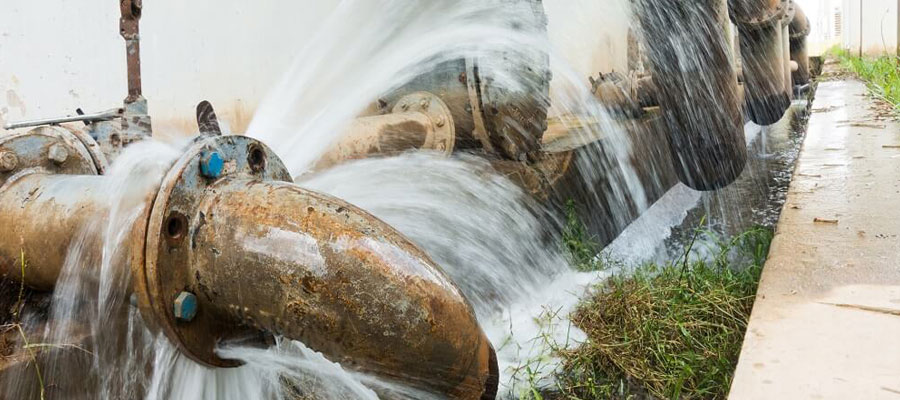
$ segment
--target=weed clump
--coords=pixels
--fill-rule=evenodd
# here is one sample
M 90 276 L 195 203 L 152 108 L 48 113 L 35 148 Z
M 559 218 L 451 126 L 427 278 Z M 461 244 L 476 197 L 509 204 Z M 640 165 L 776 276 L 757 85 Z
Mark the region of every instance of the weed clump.
M 555 393 L 540 396 L 544 398 L 586 399 L 624 399 L 647 398 L 684 399 L 717 399 L 726 397 L 742 344 L 763 265 L 773 234 L 769 229 L 759 227 L 726 241 L 715 241 L 706 257 L 690 257 L 691 242 L 684 256 L 664 264 L 644 264 L 628 274 L 617 275 L 596 287 L 594 293 L 582 303 L 571 317 L 573 324 L 585 332 L 589 340 L 574 350 L 561 350 L 563 365 L 558 373 Z
M 862 57 L 854 56 L 845 50 L 836 49 L 831 52 L 841 61 L 842 65 L 866 82 L 873 95 L 891 104 L 894 108 L 895 112 L 900 113 L 900 56 Z

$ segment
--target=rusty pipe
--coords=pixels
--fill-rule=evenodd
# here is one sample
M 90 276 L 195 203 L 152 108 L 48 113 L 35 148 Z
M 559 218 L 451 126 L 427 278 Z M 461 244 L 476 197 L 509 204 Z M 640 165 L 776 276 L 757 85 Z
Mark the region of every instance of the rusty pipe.
M 608 74 L 602 74 L 596 79 L 591 76 L 590 80 L 594 97 L 616 116 L 623 116 L 631 118 L 642 117 L 644 108 L 658 106 L 657 90 L 652 77 L 632 75 L 625 78 L 616 72 Z
M 26 132 L 0 136 L 0 223 L 0 273 L 9 280 L 22 281 L 22 256 L 28 260 L 24 280 L 30 287 L 47 290 L 53 287 L 65 260 L 66 253 L 77 232 L 96 216 L 92 212 L 102 205 L 105 192 L 95 185 L 90 175 L 98 175 L 106 169 L 106 161 L 95 142 L 84 133 L 56 126 L 44 126 Z
M 277 155 L 255 139 L 236 136 L 216 136 L 200 139 L 176 162 L 130 230 L 131 285 L 143 318 L 150 328 L 162 332 L 189 357 L 207 366 L 226 367 L 239 365 L 240 361 L 219 359 L 214 350 L 219 343 L 276 334 L 302 341 L 348 368 L 460 399 L 494 398 L 497 388 L 497 360 L 490 343 L 478 325 L 473 310 L 459 290 L 424 252 L 382 221 L 345 202 L 295 186 Z M 7 279 L 23 280 L 30 288 L 52 290 L 74 240 L 108 211 L 108 177 L 99 176 L 88 151 L 77 151 L 78 142 L 70 146 L 61 128 L 47 127 L 0 140 L 0 225 L 0 266 Z M 178 307 L 188 293 L 199 307 L 195 315 L 187 319 Z M 19 258 L 23 250 L 29 265 L 23 278 Z
M 453 59 L 441 63 L 382 97 L 381 101 L 387 106 L 394 106 L 398 98 L 408 93 L 425 90 L 437 95 L 449 106 L 456 126 L 457 149 L 481 148 L 487 153 L 509 160 L 524 160 L 539 150 L 541 138 L 547 127 L 547 114 L 550 103 L 549 95 L 551 75 L 549 53 L 539 46 L 521 46 L 515 49 L 494 54 L 490 56 Z M 547 36 L 547 17 L 541 0 L 502 0 L 504 11 L 521 18 L 510 19 L 510 28 L 516 31 L 533 34 L 535 38 Z
M 681 181 L 697 190 L 713 190 L 726 186 L 735 180 L 743 170 L 747 156 L 737 79 L 732 58 L 729 53 L 721 17 L 726 10 L 724 3 L 718 0 L 696 1 L 660 0 L 638 0 L 636 14 L 644 32 L 644 38 L 649 57 L 650 68 L 657 88 L 658 100 L 667 122 L 669 143 L 675 169 Z
M 134 288 L 142 314 L 151 326 L 165 333 L 187 356 L 205 365 L 225 367 L 237 365 L 237 361 L 219 359 L 214 348 L 222 341 L 267 333 L 299 340 L 347 367 L 461 399 L 476 399 L 496 393 L 496 359 L 490 344 L 478 325 L 472 309 L 461 293 L 430 258 L 390 226 L 348 203 L 295 186 L 277 155 L 260 143 L 244 136 L 210 137 L 195 144 L 170 170 L 153 202 L 146 225 L 137 225 L 132 243 Z M 198 313 L 191 321 L 178 320 L 172 302 L 186 291 L 197 297 Z M 222 170 L 210 171 L 210 161 L 219 157 Z
M 426 92 L 418 92 L 402 97 L 389 114 L 364 117 L 354 119 L 339 137 L 339 141 L 326 151 L 317 163 L 314 169 L 321 170 L 351 160 L 379 156 L 393 155 L 411 150 L 431 150 L 450 155 L 454 149 L 455 139 L 455 127 L 453 117 L 449 109 L 440 98 Z
M 52 290 L 62 269 L 70 247 L 79 238 L 79 232 L 97 218 L 97 212 L 103 208 L 106 193 L 100 186 L 97 176 L 85 176 L 50 175 L 37 173 L 26 175 L 5 184 L 0 192 L 0 241 L 0 263 L 4 277 L 18 282 L 23 280 L 29 287 L 39 290 Z M 23 255 L 27 261 L 27 268 L 23 279 L 21 263 Z
M 342 364 L 458 398 L 479 398 L 484 390 L 490 366 L 491 348 L 461 293 L 423 252 L 383 223 L 347 203 L 284 182 L 264 183 L 241 179 L 225 179 L 209 189 L 190 221 L 190 245 L 176 251 L 186 251 L 191 279 L 189 286 L 200 297 L 200 309 L 211 317 L 235 325 L 242 324 L 299 340 Z
M 802 8 L 797 4 L 795 4 L 795 13 L 789 27 L 790 33 L 790 38 L 791 60 L 797 63 L 797 70 L 793 72 L 793 80 L 795 85 L 804 85 L 810 82 L 810 73 L 807 40 L 810 30 L 809 20 Z

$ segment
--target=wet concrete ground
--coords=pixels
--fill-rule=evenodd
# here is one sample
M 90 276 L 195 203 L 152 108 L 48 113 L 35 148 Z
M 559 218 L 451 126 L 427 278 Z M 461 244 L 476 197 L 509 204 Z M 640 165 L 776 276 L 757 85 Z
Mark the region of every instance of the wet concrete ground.
M 819 87 L 808 131 L 763 275 L 730 395 L 730 399 L 881 399 L 900 399 L 900 124 L 876 119 L 876 112 L 863 84 L 857 81 L 823 82 Z

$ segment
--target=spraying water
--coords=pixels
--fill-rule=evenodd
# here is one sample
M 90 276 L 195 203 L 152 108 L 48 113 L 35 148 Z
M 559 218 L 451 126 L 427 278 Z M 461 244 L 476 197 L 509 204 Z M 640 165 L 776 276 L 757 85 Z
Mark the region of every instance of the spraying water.
M 365 112 L 371 101 L 444 63 L 465 58 L 527 62 L 534 57 L 533 48 L 548 55 L 553 69 L 552 96 L 532 100 L 551 106 L 550 115 L 578 115 L 597 123 L 569 128 L 584 139 L 605 137 L 602 148 L 577 160 L 590 201 L 610 205 L 613 225 L 624 227 L 632 214 L 644 212 L 651 203 L 632 162 L 632 144 L 621 126 L 591 94 L 583 76 L 541 35 L 533 1 L 342 1 L 317 33 L 306 42 L 289 71 L 260 107 L 247 133 L 272 145 L 301 185 L 348 200 L 398 229 L 434 258 L 471 302 L 479 320 L 498 352 L 503 394 L 514 396 L 523 380 L 521 365 L 546 354 L 546 341 L 575 345 L 585 336 L 570 326 L 543 316 L 565 316 L 584 294 L 589 284 L 605 277 L 603 273 L 574 273 L 560 248 L 558 215 L 497 172 L 486 159 L 464 154 L 449 159 L 438 154 L 420 153 L 346 163 L 324 171 L 310 170 L 350 119 Z M 110 170 L 108 214 L 100 215 L 71 250 L 53 299 L 52 318 L 60 321 L 45 334 L 54 343 L 67 344 L 82 336 L 91 341 L 85 350 L 94 380 L 85 389 L 101 398 L 281 399 L 312 395 L 327 399 L 375 399 L 376 391 L 400 398 L 441 398 L 440 394 L 426 393 L 345 369 L 298 342 L 279 339 L 268 349 L 232 343 L 222 344 L 218 355 L 244 361 L 242 368 L 212 369 L 191 362 L 163 337 L 151 335 L 136 308 L 130 305 L 126 242 L 128 228 L 140 216 L 180 147 L 149 142 L 130 146 Z M 656 223 L 639 222 L 610 248 L 619 253 L 652 248 L 662 242 L 699 199 L 698 194 L 680 185 L 646 215 Z M 504 62 L 484 62 L 481 67 L 491 71 L 492 84 L 510 92 L 523 92 L 530 84 L 504 67 Z M 60 358 L 46 375 L 62 380 L 76 364 Z M 542 373 L 556 368 L 551 356 L 532 372 Z M 716 89 L 708 84 L 696 93 Z

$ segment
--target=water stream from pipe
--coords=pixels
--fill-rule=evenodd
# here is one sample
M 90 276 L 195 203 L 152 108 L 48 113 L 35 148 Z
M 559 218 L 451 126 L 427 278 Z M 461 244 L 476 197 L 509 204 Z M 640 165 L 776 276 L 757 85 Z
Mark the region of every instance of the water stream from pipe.
M 604 273 L 574 273 L 561 248 L 559 236 L 562 220 L 476 156 L 463 154 L 448 158 L 426 152 L 388 158 L 360 160 L 313 173 L 309 169 L 337 138 L 336 133 L 378 97 L 443 62 L 459 58 L 530 57 L 528 49 L 539 49 L 550 54 L 553 77 L 551 97 L 541 100 L 553 105 L 552 113 L 588 116 L 601 122 L 581 134 L 606 137 L 602 151 L 583 159 L 582 171 L 603 171 L 608 188 L 593 192 L 594 201 L 608 203 L 625 225 L 627 214 L 651 207 L 630 160 L 631 143 L 618 124 L 590 93 L 585 80 L 536 29 L 531 2 L 426 0 L 418 1 L 382 1 L 344 0 L 322 25 L 317 35 L 305 39 L 294 64 L 256 112 L 248 133 L 274 148 L 302 186 L 343 198 L 389 223 L 425 250 L 449 275 L 472 303 L 478 318 L 497 351 L 501 369 L 501 394 L 515 396 L 525 378 L 519 366 L 547 352 L 541 337 L 549 336 L 557 343 L 576 344 L 584 335 L 564 322 L 548 322 L 543 315 L 567 315 L 592 283 L 605 277 Z M 142 210 L 142 201 L 153 192 L 179 152 L 178 147 L 152 141 L 131 146 L 110 170 L 109 213 L 98 217 L 96 224 L 80 234 L 83 239 L 69 251 L 68 261 L 54 295 L 51 312 L 55 324 L 46 334 L 55 343 L 73 343 L 78 336 L 90 338 L 89 363 L 97 390 L 93 398 L 283 399 L 311 393 L 323 399 L 375 399 L 375 390 L 394 393 L 398 398 L 442 398 L 344 369 L 299 342 L 281 339 L 267 349 L 225 343 L 219 351 L 223 357 L 244 360 L 245 366 L 232 369 L 211 369 L 191 362 L 163 337 L 151 335 L 128 297 L 127 229 Z M 665 196 L 635 225 L 610 247 L 621 253 L 647 254 L 664 242 L 700 199 L 698 194 L 681 186 Z M 496 66 L 494 85 L 520 91 L 522 83 Z M 80 366 L 60 359 L 46 375 L 63 379 L 68 369 Z M 556 367 L 551 357 L 539 367 L 546 373 Z M 89 332 L 74 332 L 82 321 L 89 321 Z M 588 175 L 584 178 L 592 183 L 601 177 Z

